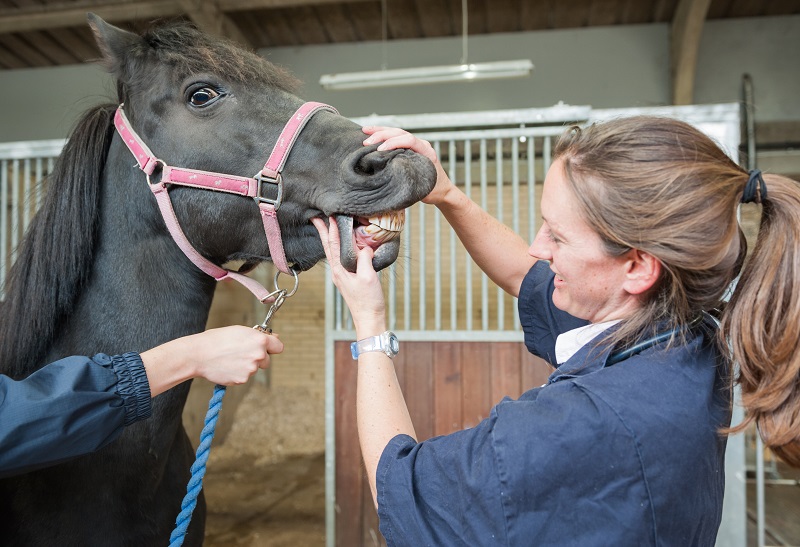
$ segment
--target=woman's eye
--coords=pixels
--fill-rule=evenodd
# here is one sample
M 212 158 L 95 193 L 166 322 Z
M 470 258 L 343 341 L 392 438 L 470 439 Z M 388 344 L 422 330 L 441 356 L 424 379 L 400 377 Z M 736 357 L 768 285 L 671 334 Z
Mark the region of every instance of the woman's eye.
M 203 87 L 192 92 L 189 100 L 192 105 L 200 107 L 208 105 L 219 97 L 220 93 L 216 90 L 210 87 Z

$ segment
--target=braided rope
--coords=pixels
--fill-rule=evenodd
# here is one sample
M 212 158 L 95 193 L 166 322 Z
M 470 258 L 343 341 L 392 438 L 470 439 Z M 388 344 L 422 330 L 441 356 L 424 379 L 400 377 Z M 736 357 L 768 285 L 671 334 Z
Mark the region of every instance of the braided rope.
M 206 471 L 206 464 L 210 453 L 210 449 L 222 404 L 222 400 L 226 390 L 226 386 L 216 385 L 209 403 L 209 407 L 205 418 L 204 427 L 201 433 L 200 442 L 196 452 L 196 459 L 191 468 L 191 477 L 187 487 L 187 492 L 181 504 L 181 511 L 176 520 L 176 525 L 170 537 L 170 547 L 180 547 L 185 539 L 193 512 L 196 506 L 198 497 L 202 489 L 202 481 Z

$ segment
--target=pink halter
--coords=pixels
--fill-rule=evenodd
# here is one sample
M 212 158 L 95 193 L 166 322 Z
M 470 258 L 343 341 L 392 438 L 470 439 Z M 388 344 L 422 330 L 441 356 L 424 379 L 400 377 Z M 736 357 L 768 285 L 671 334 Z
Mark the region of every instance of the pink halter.
M 166 186 L 171 184 L 231 193 L 253 198 L 258 204 L 272 260 L 276 267 L 283 273 L 296 275 L 287 264 L 277 217 L 277 211 L 281 205 L 283 189 L 281 171 L 299 134 L 313 115 L 323 109 L 338 114 L 332 106 L 316 102 L 306 102 L 296 111 L 285 125 L 264 167 L 253 178 L 169 166 L 155 156 L 131 127 L 121 104 L 117 109 L 114 121 L 117 130 L 125 143 L 137 160 L 139 168 L 146 174 L 150 189 L 154 194 L 170 234 L 187 257 L 200 269 L 217 280 L 232 279 L 242 283 L 263 303 L 273 295 L 252 278 L 220 267 L 203 257 L 189 242 L 178 223 Z M 264 197 L 261 192 L 262 182 L 276 185 L 277 194 L 275 199 Z M 151 183 L 150 177 L 160 164 L 162 175 L 159 183 Z

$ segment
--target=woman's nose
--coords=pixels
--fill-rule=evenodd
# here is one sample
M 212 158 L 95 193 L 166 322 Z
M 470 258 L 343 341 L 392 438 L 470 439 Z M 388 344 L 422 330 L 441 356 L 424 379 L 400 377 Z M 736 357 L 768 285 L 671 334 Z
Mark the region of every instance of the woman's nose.
M 538 231 L 531 245 L 528 250 L 528 254 L 540 260 L 551 260 L 552 254 L 549 248 L 548 240 L 545 234 L 545 229 L 543 225 Z

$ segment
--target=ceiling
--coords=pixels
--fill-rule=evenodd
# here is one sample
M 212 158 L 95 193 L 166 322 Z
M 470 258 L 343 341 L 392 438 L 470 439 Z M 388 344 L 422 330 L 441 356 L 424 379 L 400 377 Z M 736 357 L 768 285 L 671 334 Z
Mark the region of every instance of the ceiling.
M 462 0 L 49 0 L 0 0 L 0 70 L 67 65 L 86 62 L 99 56 L 86 22 L 86 13 L 90 11 L 123 28 L 140 30 L 158 19 L 187 18 L 204 30 L 232 38 L 252 49 L 282 46 L 296 46 L 382 40 L 384 27 L 388 40 L 413 39 L 463 35 Z M 690 36 L 700 36 L 691 29 L 707 20 L 800 14 L 800 0 L 467 0 L 468 35 L 634 24 L 672 23 L 674 39 L 676 30 Z

